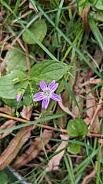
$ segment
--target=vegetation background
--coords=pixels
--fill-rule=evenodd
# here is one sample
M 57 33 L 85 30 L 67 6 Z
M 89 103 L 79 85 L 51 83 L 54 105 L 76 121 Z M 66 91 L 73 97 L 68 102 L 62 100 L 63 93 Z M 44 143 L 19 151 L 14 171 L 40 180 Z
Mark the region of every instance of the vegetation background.
M 28 183 L 41 184 L 103 184 L 103 62 L 103 0 L 98 0 L 47 0 L 0 0 L 0 90 L 0 184 Z M 56 93 L 61 96 L 62 100 L 58 103 L 51 99 L 47 109 L 42 109 L 41 102 L 33 102 L 34 94 L 41 91 L 39 84 L 43 80 L 48 84 L 54 80 L 59 83 Z M 20 99 L 17 101 L 17 95 L 20 95 Z

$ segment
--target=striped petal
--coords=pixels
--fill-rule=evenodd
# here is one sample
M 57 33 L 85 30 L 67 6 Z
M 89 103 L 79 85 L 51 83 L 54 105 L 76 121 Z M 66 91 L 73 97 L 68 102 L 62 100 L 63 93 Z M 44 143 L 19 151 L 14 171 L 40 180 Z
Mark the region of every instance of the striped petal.
M 48 86 L 48 87 L 51 92 L 53 92 L 58 88 L 58 84 L 57 82 L 56 84 L 54 79 Z
M 55 100 L 56 101 L 61 101 L 61 97 L 58 95 L 54 93 L 53 93 L 51 97 L 51 99 Z
M 47 87 L 47 86 L 44 80 L 43 79 L 40 83 L 40 87 L 43 91 L 48 88 Z
M 47 109 L 47 108 L 49 104 L 50 99 L 49 98 L 45 98 L 44 100 L 43 98 L 42 104 L 42 108 Z
M 43 100 L 44 97 L 43 92 L 39 92 L 35 94 L 34 97 L 34 101 L 39 101 Z

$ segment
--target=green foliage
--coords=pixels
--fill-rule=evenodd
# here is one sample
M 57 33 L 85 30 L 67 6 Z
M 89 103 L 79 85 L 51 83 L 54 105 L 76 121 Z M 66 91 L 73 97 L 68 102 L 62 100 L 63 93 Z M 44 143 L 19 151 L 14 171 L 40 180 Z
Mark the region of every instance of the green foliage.
M 8 184 L 8 178 L 7 174 L 3 171 L 0 171 L 0 184 Z
M 81 145 L 73 143 L 72 143 L 68 146 L 67 151 L 73 154 L 77 154 L 80 153 L 81 149 Z
M 85 122 L 81 119 L 80 118 L 76 118 L 74 119 L 69 121 L 67 127 L 67 131 L 70 136 L 75 137 L 86 135 L 88 132 L 88 127 Z
M 27 77 L 27 75 L 23 72 L 19 70 L 14 70 L 12 71 L 11 72 L 11 73 L 7 75 L 1 77 L 0 84 L 0 96 L 3 98 L 10 99 L 14 99 L 16 98 L 16 94 L 17 95 L 19 90 L 23 90 L 22 91 L 23 94 L 26 89 L 28 84 Z
M 97 1 L 96 0 L 95 7 L 95 8 L 99 10 L 103 10 L 103 1 L 101 0 Z
M 15 100 L 17 99 L 8 99 L 2 98 L 3 102 L 8 105 L 8 106 L 12 108 L 16 108 L 18 104 L 19 103 Z M 22 105 L 20 101 L 19 107 L 22 106 Z
M 42 133 L 47 125 L 43 124 L 48 121 L 48 128 L 56 130 L 49 143 L 53 150 L 53 154 L 47 147 L 43 145 L 42 156 L 42 161 L 38 159 L 34 158 L 38 163 L 37 167 L 31 168 L 24 166 L 22 171 L 24 178 L 30 182 L 39 183 L 44 183 L 49 182 L 61 184 L 69 183 L 76 184 L 83 183 L 91 170 L 96 170 L 96 177 L 94 177 L 90 183 L 102 184 L 102 174 L 101 159 L 102 152 L 100 143 L 98 143 L 99 138 L 92 137 L 92 139 L 88 138 L 88 128 L 85 122 L 80 117 L 67 122 L 67 118 L 71 119 L 68 113 L 61 114 L 69 108 L 74 113 L 72 107 L 76 107 L 78 112 L 82 112 L 82 117 L 86 119 L 86 110 L 93 108 L 97 108 L 97 104 L 100 104 L 102 81 L 102 63 L 99 46 L 103 52 L 102 28 L 103 16 L 103 0 L 77 0 L 72 2 L 68 1 L 68 4 L 65 0 L 57 1 L 40 1 L 30 0 L 29 4 L 19 0 L 14 3 L 13 0 L 7 1 L 0 0 L 3 12 L 1 11 L 1 46 L 1 54 L 0 67 L 6 60 L 6 66 L 0 76 L 0 89 L 1 107 L 7 103 L 12 108 L 16 108 L 14 113 L 18 111 L 15 115 L 19 115 L 24 105 L 28 107 L 32 103 L 34 106 L 33 112 L 31 116 L 31 122 L 18 124 L 10 128 L 9 127 L 0 130 L 1 136 L 4 132 L 8 133 L 10 130 L 14 131 L 12 134 L 2 139 L 4 146 L 1 142 L 1 153 L 18 130 L 24 127 L 39 124 L 40 127 L 34 128 L 30 137 L 30 138 L 21 150 L 20 154 L 27 150 L 29 145 L 33 142 L 38 134 L 42 140 Z M 54 105 L 54 101 L 50 101 L 50 105 L 46 112 L 38 106 L 36 107 L 33 101 L 33 96 L 39 89 L 39 82 L 44 79 L 47 84 L 54 80 L 59 81 L 60 83 L 57 93 L 61 93 L 63 100 L 64 110 L 60 109 L 58 103 Z M 64 149 L 61 149 L 55 152 L 56 148 L 59 148 L 59 143 L 64 143 L 62 142 L 67 141 L 69 144 L 67 151 L 59 162 L 59 169 L 54 176 L 55 171 L 46 173 L 41 170 L 49 165 L 47 160 L 51 160 L 56 155 L 59 157 Z M 96 105 L 92 104 L 90 108 L 86 107 L 87 94 L 85 92 L 86 87 L 82 85 L 78 86 L 79 82 L 86 82 L 93 77 L 93 81 L 100 79 L 101 81 L 98 85 L 93 84 L 89 86 L 88 94 L 92 92 L 95 93 Z M 64 131 L 66 123 L 67 127 L 67 131 L 70 136 L 69 140 L 62 140 L 58 138 L 62 131 L 57 121 L 62 121 Z M 85 18 L 84 23 L 89 24 L 91 29 L 90 33 L 84 31 L 82 24 L 82 13 L 85 8 L 89 10 L 85 12 Z M 30 69 L 27 65 L 25 43 L 27 43 L 28 50 L 28 54 L 30 58 Z M 22 100 L 18 103 L 16 100 L 16 96 L 20 91 L 23 95 Z M 83 105 L 79 106 L 79 102 L 77 96 L 83 95 Z M 76 155 L 70 155 L 72 154 L 80 154 L 80 158 L 77 163 Z M 5 121 L 5 116 L 1 116 L 0 122 Z M 98 120 L 102 126 L 101 118 L 98 113 Z M 35 64 L 32 58 L 32 52 L 35 57 Z M 24 47 L 25 52 L 17 45 Z M 22 183 L 19 180 L 18 181 L 14 181 L 14 183 Z M 0 176 L 0 183 L 4 176 Z M 99 132 L 98 137 L 103 133 Z M 93 136 L 97 135 L 94 131 Z M 2 180 L 4 184 L 6 180 Z M 16 48 L 9 47 L 10 45 Z M 71 65 L 73 69 L 71 72 Z M 87 73 L 88 77 L 85 78 Z M 45 152 L 43 156 L 43 151 Z M 82 145 L 83 147 L 81 152 Z M 96 162 L 97 164 L 95 169 Z
M 13 68 L 17 69 L 21 69 L 19 70 L 26 71 L 28 69 L 27 66 L 26 60 L 26 56 L 22 49 L 19 47 L 15 47 L 17 48 L 11 48 L 7 53 L 5 59 L 7 67 L 6 68 L 7 72 L 9 73 L 13 70 L 15 69 Z M 34 61 L 32 60 L 34 59 L 30 59 L 30 64 L 32 65 Z
M 13 70 L 7 75 L 1 77 L 0 84 L 0 95 L 2 98 L 9 99 L 15 99 L 19 91 L 21 91 L 22 95 L 23 95 L 26 90 L 28 85 L 29 77 L 30 77 L 30 82 L 32 85 L 32 82 L 38 84 L 41 80 L 45 80 L 48 83 L 52 81 L 52 80 L 56 80 L 57 81 L 63 77 L 63 76 L 70 68 L 69 66 L 61 62 L 54 61 L 48 60 L 36 64 L 32 67 L 30 73 L 30 75 L 28 78 L 27 74 L 20 70 Z M 26 102 L 27 105 L 28 102 Z M 25 100 L 27 101 L 29 100 Z
M 38 84 L 40 84 L 38 83 L 42 80 L 44 80 L 48 83 L 52 81 L 52 80 L 56 80 L 56 81 L 60 80 L 67 71 L 71 69 L 70 68 L 67 64 L 60 62 L 50 60 L 47 60 L 40 62 L 33 66 L 30 72 L 30 79 L 35 81 L 37 85 Z
M 41 42 L 42 42 L 47 32 L 47 26 L 44 20 L 38 20 L 35 22 L 28 28 L 36 38 L 38 40 Z M 36 44 L 36 43 L 31 37 L 26 30 L 25 30 L 23 34 L 22 35 L 23 40 L 27 43 L 30 44 Z

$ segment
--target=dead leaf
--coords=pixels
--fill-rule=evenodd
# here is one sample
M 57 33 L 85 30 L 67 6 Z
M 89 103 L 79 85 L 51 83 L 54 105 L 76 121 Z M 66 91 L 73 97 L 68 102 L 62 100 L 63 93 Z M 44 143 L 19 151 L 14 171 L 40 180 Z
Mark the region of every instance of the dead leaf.
M 96 133 L 100 133 L 100 124 L 98 114 L 95 116 L 95 118 L 92 125 L 91 125 L 89 129 L 91 131 L 89 132 Z
M 71 0 L 71 1 L 66 0 L 63 2 L 67 5 L 71 4 L 69 5 L 73 4 L 70 8 L 70 9 L 72 12 L 72 14 L 75 10 L 77 6 L 77 3 L 76 5 L 75 0 Z M 74 5 L 74 3 L 75 3 L 75 4 Z
M 90 123 L 90 118 L 89 117 L 85 117 L 87 118 L 83 119 L 88 126 Z
M 99 117 L 102 118 L 103 118 L 103 110 L 102 108 L 99 112 Z
M 99 69 L 99 65 L 102 63 L 103 59 L 103 53 L 98 45 L 97 45 L 95 49 L 94 58 L 94 59 L 91 63 L 94 67 Z
M 95 100 L 95 96 L 94 98 L 93 93 L 89 93 L 86 97 L 86 109 L 87 107 L 86 113 L 87 115 L 90 119 L 91 120 L 93 116 L 95 109 L 95 102 L 96 104 Z M 86 88 L 86 93 L 88 93 L 91 89 L 90 88 Z
M 69 108 L 64 106 L 62 100 L 58 102 L 59 105 L 62 110 L 71 116 L 73 117 L 71 118 L 75 118 L 75 116 L 69 109 Z
M 0 71 L 1 75 L 5 74 L 6 70 L 6 63 L 7 62 L 3 61 L 2 62 L 0 65 Z
M 100 131 L 100 126 L 99 119 L 98 115 L 99 117 L 99 113 L 97 113 L 101 110 L 103 102 L 102 99 L 100 99 L 96 109 L 92 118 L 89 128 L 90 132 L 99 133 L 98 131 Z
M 82 184 L 87 184 L 92 180 L 90 179 L 94 178 L 96 174 L 96 170 L 94 169 L 91 173 L 84 178 Z M 96 161 L 95 167 L 97 168 L 97 163 Z
M 84 7 L 82 14 L 81 18 L 82 16 L 83 27 L 86 32 L 90 32 L 91 30 L 88 23 L 88 14 L 90 10 L 90 6 L 89 6 L 85 8 Z
M 32 104 L 27 107 L 25 105 L 20 113 L 21 117 L 25 119 L 30 120 L 32 113 L 33 109 L 33 105 Z
M 90 80 L 85 82 L 80 85 L 80 87 L 87 86 L 85 85 L 92 84 L 97 84 L 101 83 L 101 79 L 97 79 L 91 78 Z
M 64 154 L 65 150 L 62 151 L 53 157 L 51 157 L 53 158 L 49 161 L 48 166 L 46 169 L 47 173 L 49 171 L 58 170 L 58 167 L 62 158 Z M 68 142 L 64 141 L 63 140 L 68 140 L 69 138 L 69 136 L 67 135 L 61 135 L 61 138 L 63 139 L 60 145 L 58 147 L 55 152 L 55 153 L 59 151 L 67 146 Z
M 76 105 L 75 104 L 73 100 L 72 105 L 72 112 L 75 116 L 79 118 L 80 116 L 81 118 L 81 113 L 80 113 L 83 109 L 83 97 L 82 99 L 81 95 L 77 94 L 76 96 L 75 94 L 75 98 L 78 104 L 78 106 Z M 79 107 L 79 108 L 78 109 L 78 107 Z
M 12 115 L 15 111 L 15 109 L 8 106 L 9 105 L 4 105 L 4 107 L 0 107 L 0 112 L 3 112 L 7 114 Z
M 48 130 L 45 129 L 42 134 L 42 137 L 37 137 L 31 145 L 28 150 L 19 157 L 18 156 L 16 160 L 12 165 L 12 167 L 16 169 L 17 169 L 23 166 L 29 162 L 37 156 L 42 149 L 43 151 L 43 146 L 45 146 L 49 141 L 52 136 L 52 132 L 54 131 Z
M 11 161 L 15 158 L 19 151 L 27 140 L 29 139 L 31 133 L 32 127 L 31 125 L 30 127 L 26 127 L 21 129 L 17 134 L 11 141 L 7 147 L 1 155 L 0 158 L 0 170 L 2 170 L 11 163 Z
M 38 13 L 38 8 L 37 10 L 36 6 L 33 5 L 32 2 L 29 2 L 29 8 L 34 10 L 35 13 Z
M 16 121 L 12 120 L 10 120 L 6 121 L 1 127 L 0 125 L 0 130 L 2 130 L 8 128 L 14 127 L 16 125 Z M 9 131 L 8 131 L 2 134 L 0 134 L 0 139 L 4 138 L 5 137 L 11 133 L 13 131 L 11 130 Z
M 61 128 L 65 128 L 67 123 L 67 115 L 66 115 L 62 117 L 61 117 L 56 120 L 56 124 Z M 62 95 L 62 100 L 65 107 L 68 107 L 69 101 L 69 94 L 66 89 L 65 90 Z M 57 106 L 56 114 L 62 114 L 64 111 L 59 107 L 61 106 Z

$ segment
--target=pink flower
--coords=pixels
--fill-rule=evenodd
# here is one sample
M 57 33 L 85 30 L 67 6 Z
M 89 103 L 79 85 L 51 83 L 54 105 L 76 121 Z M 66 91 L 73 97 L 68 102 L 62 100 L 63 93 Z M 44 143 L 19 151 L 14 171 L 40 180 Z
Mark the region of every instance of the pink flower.
M 20 92 L 16 97 L 17 102 L 21 101 L 22 97 L 22 94 Z
M 40 83 L 40 87 L 42 90 L 42 92 L 37 92 L 39 93 L 34 94 L 34 101 L 36 102 L 37 101 L 41 101 L 42 99 L 42 108 L 46 109 L 48 107 L 50 100 L 51 99 L 52 99 L 56 101 L 61 101 L 61 97 L 53 92 L 58 88 L 58 83 L 55 83 L 55 80 L 54 80 L 47 86 L 44 80 L 43 79 Z

